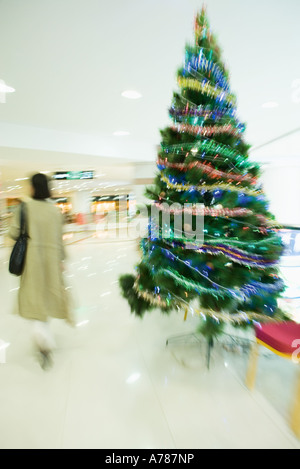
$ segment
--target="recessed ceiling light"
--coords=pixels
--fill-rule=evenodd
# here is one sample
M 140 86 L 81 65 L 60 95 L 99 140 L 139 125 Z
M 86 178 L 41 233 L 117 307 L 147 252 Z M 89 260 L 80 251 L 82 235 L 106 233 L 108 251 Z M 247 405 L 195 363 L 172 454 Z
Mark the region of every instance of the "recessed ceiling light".
M 121 95 L 124 97 L 130 99 L 138 99 L 142 97 L 141 93 L 137 92 L 139 91 L 131 90 L 126 90 L 121 93 Z
M 127 131 L 117 131 L 112 134 L 115 136 L 125 136 L 129 135 L 129 132 Z
M 129 384 L 133 383 L 139 379 L 141 375 L 137 372 L 132 374 L 126 379 L 126 383 Z
M 268 101 L 270 102 L 266 102 L 263 104 L 262 105 L 263 108 L 274 108 L 279 106 L 278 102 L 274 101 Z
M 15 89 L 14 88 L 7 85 L 5 83 L 3 80 L 0 80 L 0 92 L 3 93 L 10 93 L 15 92 Z

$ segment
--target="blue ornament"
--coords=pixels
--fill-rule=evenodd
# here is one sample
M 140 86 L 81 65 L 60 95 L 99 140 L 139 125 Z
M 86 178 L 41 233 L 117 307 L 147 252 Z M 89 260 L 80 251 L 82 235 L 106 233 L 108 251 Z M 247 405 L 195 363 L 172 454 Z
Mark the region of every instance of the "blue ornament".
M 243 193 L 239 193 L 238 196 L 238 203 L 243 206 L 244 206 L 251 202 L 252 198 L 251 196 L 248 196 Z
M 213 191 L 213 195 L 215 200 L 218 200 L 222 198 L 224 191 L 219 189 L 217 189 Z

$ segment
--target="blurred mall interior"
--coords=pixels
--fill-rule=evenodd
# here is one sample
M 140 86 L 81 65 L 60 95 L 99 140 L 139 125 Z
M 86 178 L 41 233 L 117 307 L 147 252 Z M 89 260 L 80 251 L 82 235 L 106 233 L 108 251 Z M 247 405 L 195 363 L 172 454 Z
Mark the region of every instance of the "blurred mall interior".
M 134 223 L 138 207 L 146 202 L 145 188 L 154 182 L 161 129 L 169 124 L 168 110 L 176 83 L 176 71 L 182 63 L 185 43 L 192 40 L 194 15 L 203 5 L 195 0 L 50 0 L 0 0 L 0 271 L 0 449 L 206 449 L 231 448 L 300 449 L 300 441 L 291 430 L 289 421 L 298 368 L 295 364 L 266 350 L 260 356 L 256 388 L 250 393 L 245 384 L 250 351 L 243 343 L 252 340 L 253 332 L 228 328 L 226 341 L 215 346 L 208 370 L 205 344 L 193 334 L 197 328 L 197 318 L 180 312 L 165 316 L 155 309 L 141 320 L 132 315 L 119 290 L 118 279 L 122 273 L 133 272 L 140 255 Z M 250 158 L 261 165 L 263 186 L 286 248 L 281 260 L 281 271 L 287 287 L 280 302 L 295 321 L 300 321 L 300 101 L 299 29 L 300 4 L 297 0 L 275 1 L 206 0 L 206 5 L 211 27 L 216 34 L 229 70 L 231 87 L 237 96 L 239 117 L 246 125 L 246 139 L 250 146 Z M 46 373 L 39 367 L 32 350 L 30 323 L 13 314 L 20 280 L 8 273 L 8 262 L 13 242 L 7 235 L 13 214 L 20 201 L 29 196 L 29 179 L 36 172 L 46 173 L 51 180 L 52 200 L 64 215 L 64 239 L 67 255 L 66 281 L 74 302 L 76 328 L 52 320 L 56 342 L 53 368 Z

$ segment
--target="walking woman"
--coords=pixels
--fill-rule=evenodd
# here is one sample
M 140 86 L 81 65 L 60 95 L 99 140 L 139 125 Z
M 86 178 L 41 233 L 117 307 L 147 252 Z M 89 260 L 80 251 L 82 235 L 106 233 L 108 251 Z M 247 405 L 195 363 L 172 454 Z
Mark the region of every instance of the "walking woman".
M 39 353 L 42 369 L 48 368 L 52 363 L 52 353 L 55 343 L 49 327 L 49 318 L 55 318 L 64 319 L 71 323 L 68 300 L 63 278 L 63 271 L 64 249 L 62 235 L 63 220 L 61 212 L 53 203 L 49 201 L 50 193 L 48 179 L 44 174 L 35 174 L 31 179 L 31 196 L 25 204 L 25 215 L 27 226 L 28 240 L 27 251 L 24 270 L 21 276 L 18 300 L 18 312 L 20 316 L 33 321 L 33 330 L 35 344 Z M 9 234 L 15 241 L 20 233 L 20 210 L 16 210 Z

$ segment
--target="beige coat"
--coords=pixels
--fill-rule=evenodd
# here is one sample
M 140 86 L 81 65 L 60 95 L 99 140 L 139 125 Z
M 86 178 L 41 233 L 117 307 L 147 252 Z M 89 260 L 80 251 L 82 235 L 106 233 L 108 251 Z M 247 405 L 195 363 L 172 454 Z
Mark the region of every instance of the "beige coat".
M 43 321 L 47 321 L 49 317 L 64 319 L 70 319 L 68 299 L 63 279 L 62 264 L 64 257 L 64 251 L 62 235 L 63 218 L 59 210 L 51 201 L 40 201 L 32 199 L 28 199 L 25 203 L 26 212 L 28 223 L 28 230 L 29 238 L 25 266 L 24 271 L 20 279 L 20 286 L 18 300 L 18 313 L 24 318 Z M 13 239 L 17 239 L 20 232 L 20 208 L 18 208 L 15 213 L 10 229 L 9 234 Z

